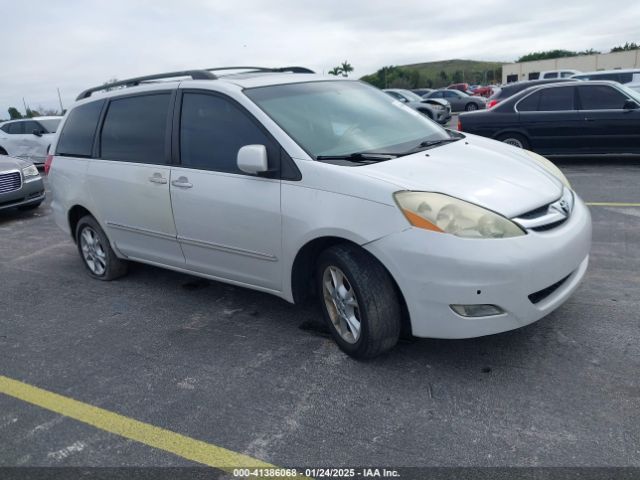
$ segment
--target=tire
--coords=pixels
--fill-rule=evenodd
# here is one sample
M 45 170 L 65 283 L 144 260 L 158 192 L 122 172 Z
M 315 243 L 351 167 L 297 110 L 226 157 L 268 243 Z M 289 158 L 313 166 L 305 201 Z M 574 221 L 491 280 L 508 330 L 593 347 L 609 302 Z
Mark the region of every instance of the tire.
M 324 317 L 338 346 L 347 354 L 358 359 L 372 358 L 393 348 L 397 343 L 401 329 L 401 305 L 392 279 L 384 267 L 371 255 L 359 247 L 347 244 L 341 244 L 329 248 L 319 255 L 316 272 L 316 279 L 320 303 Z M 335 288 L 336 284 L 344 288 Z M 350 323 L 344 318 L 350 318 Z M 340 315 L 341 310 L 345 316 Z
M 88 215 L 81 218 L 78 223 L 76 229 L 76 241 L 79 253 L 82 260 L 90 275 L 94 278 L 105 281 L 110 281 L 120 277 L 127 273 L 128 266 L 127 262 L 118 258 L 115 254 L 105 233 L 95 219 L 92 216 Z M 94 239 L 93 244 L 90 238 Z
M 515 133 L 505 133 L 496 138 L 500 141 L 506 143 L 515 147 L 525 149 L 529 149 L 529 144 L 527 139 L 522 135 Z
M 432 113 L 428 110 L 424 109 L 420 109 L 422 110 L 417 110 L 421 113 L 427 117 L 432 120 L 434 120 Z
M 23 206 L 18 207 L 19 210 L 24 211 L 28 211 L 37 209 L 40 205 L 41 205 L 42 201 L 37 203 Z
M 477 105 L 474 103 L 468 103 L 465 107 L 465 111 L 469 112 L 472 111 L 478 110 L 478 105 Z

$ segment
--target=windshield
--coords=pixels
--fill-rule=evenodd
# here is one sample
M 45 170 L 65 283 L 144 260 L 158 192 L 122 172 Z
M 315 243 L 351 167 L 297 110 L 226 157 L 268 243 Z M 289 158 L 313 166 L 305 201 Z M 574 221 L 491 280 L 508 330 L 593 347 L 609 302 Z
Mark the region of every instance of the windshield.
M 46 119 L 44 120 L 38 120 L 39 123 L 46 129 L 48 133 L 55 133 L 59 124 L 61 120 L 62 119 Z
M 409 100 L 411 101 L 415 101 L 419 102 L 423 100 L 422 97 L 421 97 L 414 92 L 412 92 L 408 90 L 398 90 L 398 92 Z
M 312 156 L 347 155 L 357 152 L 393 153 L 404 151 L 423 141 L 447 140 L 451 138 L 444 129 L 421 114 L 377 89 L 364 83 L 352 81 L 319 81 L 244 89 L 244 93 L 264 111 L 306 151 Z
M 633 87 L 635 88 L 630 88 L 626 85 L 618 85 L 618 88 L 621 88 L 624 92 L 626 94 L 634 100 L 640 105 L 640 92 L 639 92 L 635 90 L 639 87 L 637 86 Z

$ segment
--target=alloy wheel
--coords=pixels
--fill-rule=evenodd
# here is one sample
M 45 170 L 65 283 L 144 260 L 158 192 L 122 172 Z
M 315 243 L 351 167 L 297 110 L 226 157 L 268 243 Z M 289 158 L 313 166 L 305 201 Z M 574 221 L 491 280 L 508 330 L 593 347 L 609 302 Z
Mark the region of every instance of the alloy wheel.
M 107 263 L 106 253 L 98 235 L 92 227 L 85 226 L 80 235 L 80 245 L 84 261 L 92 273 L 98 276 L 105 274 Z
M 360 337 L 362 325 L 360 317 L 359 307 L 355 292 L 345 274 L 338 268 L 334 266 L 327 266 L 323 274 L 323 296 L 325 305 L 331 321 L 334 327 L 342 339 L 351 344 L 355 344 Z

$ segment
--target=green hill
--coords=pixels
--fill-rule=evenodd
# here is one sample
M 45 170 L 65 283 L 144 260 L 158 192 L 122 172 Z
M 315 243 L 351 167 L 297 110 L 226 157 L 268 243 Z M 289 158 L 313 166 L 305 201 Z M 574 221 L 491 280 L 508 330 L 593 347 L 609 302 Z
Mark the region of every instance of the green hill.
M 360 79 L 381 88 L 438 88 L 454 83 L 465 82 L 475 84 L 483 84 L 501 81 L 501 68 L 504 63 L 454 59 L 450 60 L 405 65 L 384 67 L 373 74 L 364 76 Z

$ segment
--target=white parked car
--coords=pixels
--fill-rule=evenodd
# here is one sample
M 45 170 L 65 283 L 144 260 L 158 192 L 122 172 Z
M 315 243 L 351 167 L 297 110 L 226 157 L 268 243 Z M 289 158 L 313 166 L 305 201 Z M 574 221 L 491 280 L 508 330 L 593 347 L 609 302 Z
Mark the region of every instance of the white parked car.
M 544 71 L 540 72 L 538 79 L 547 79 L 564 78 L 568 78 L 574 75 L 582 73 L 579 70 L 565 69 L 563 70 L 554 70 Z
M 547 315 L 567 300 L 584 276 L 589 258 L 591 223 L 589 212 L 558 168 L 541 156 L 484 138 L 448 131 L 375 88 L 358 81 L 329 78 L 296 69 L 257 69 L 235 74 L 198 70 L 124 80 L 121 85 L 138 85 L 99 94 L 100 87 L 85 91 L 66 116 L 47 160 L 56 223 L 74 239 L 90 276 L 107 281 L 125 274 L 128 261 L 142 262 L 266 292 L 297 303 L 315 295 L 338 345 L 352 357 L 370 357 L 394 347 L 403 328 L 417 337 L 464 338 L 497 333 L 527 325 Z M 157 82 L 180 76 L 182 80 Z
M 50 117 L 39 117 L 20 119 L 7 121 L 0 124 L 0 155 L 8 155 L 30 161 L 37 165 L 42 165 L 44 162 L 55 133 L 62 117 L 48 116 Z

